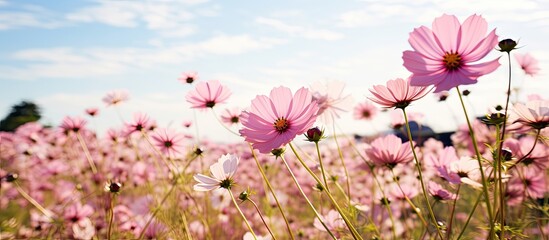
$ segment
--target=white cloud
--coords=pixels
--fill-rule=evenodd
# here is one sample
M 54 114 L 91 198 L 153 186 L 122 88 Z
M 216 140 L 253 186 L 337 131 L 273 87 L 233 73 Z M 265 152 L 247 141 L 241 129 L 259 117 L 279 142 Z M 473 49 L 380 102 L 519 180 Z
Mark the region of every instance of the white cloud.
M 0 66 L 0 70 L 11 79 L 70 78 L 90 77 L 112 75 L 126 73 L 132 70 L 154 68 L 164 64 L 176 64 L 184 61 L 216 55 L 235 55 L 268 48 L 285 42 L 283 40 L 268 38 L 255 38 L 248 35 L 221 35 L 213 37 L 201 42 L 191 43 L 184 43 L 170 47 L 164 47 L 160 46 L 151 48 L 86 48 L 82 49 L 64 48 L 29 49 L 16 52 L 10 57 L 14 60 L 25 62 L 21 67 Z
M 313 28 L 302 27 L 294 24 L 290 25 L 277 19 L 261 17 L 255 19 L 256 23 L 274 28 L 275 29 L 282 32 L 291 34 L 291 35 L 303 37 L 309 39 L 327 40 L 330 41 L 342 39 L 344 35 L 340 33 L 325 29 Z
M 26 27 L 31 27 L 51 29 L 60 27 L 66 25 L 66 24 L 59 20 L 53 13 L 48 10 L 38 6 L 32 5 L 26 5 L 22 7 L 16 7 L 15 6 L 16 10 L 6 11 L 0 12 L 0 30 L 16 29 Z M 9 4 L 6 2 L 0 2 L 0 7 Z
M 435 18 L 444 13 L 457 15 L 468 16 L 475 13 L 480 14 L 491 21 L 531 22 L 535 24 L 544 25 L 549 25 L 549 9 L 539 1 L 529 0 L 522 1 L 519 5 L 515 2 L 509 1 L 489 0 L 483 1 L 466 0 L 462 1 L 445 1 L 441 0 L 431 1 L 407 1 L 403 0 L 379 1 L 373 1 L 367 0 L 363 8 L 350 10 L 339 15 L 338 18 L 339 26 L 352 28 L 357 27 L 380 25 L 387 21 L 423 23 L 427 25 Z

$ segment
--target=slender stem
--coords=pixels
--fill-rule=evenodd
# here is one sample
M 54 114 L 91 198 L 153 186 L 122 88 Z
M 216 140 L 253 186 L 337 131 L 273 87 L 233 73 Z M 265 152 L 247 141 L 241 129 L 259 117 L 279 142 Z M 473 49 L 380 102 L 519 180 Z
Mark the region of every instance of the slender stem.
M 190 235 L 190 231 L 187 219 L 186 220 L 185 212 L 183 212 L 182 217 L 182 221 L 184 226 L 185 232 L 187 239 L 193 239 L 191 233 Z
M 288 220 L 284 212 L 276 195 L 272 186 L 259 162 L 255 153 L 251 145 L 249 145 L 250 147 L 251 152 L 254 159 L 257 167 L 272 196 L 283 218 L 287 228 L 288 233 L 290 234 L 290 239 L 294 240 L 295 238 L 293 234 Z
M 310 201 L 304 192 L 300 185 L 298 181 L 287 162 L 283 156 L 279 157 L 281 158 L 292 178 L 296 186 L 312 210 L 319 221 L 334 240 L 337 239 L 325 223 L 322 217 L 318 212 L 314 206 Z
M 323 163 L 322 158 L 319 147 L 318 142 L 315 142 L 316 149 L 317 151 L 318 159 L 320 164 L 321 172 L 326 188 L 326 189 L 324 190 L 329 191 L 327 178 L 326 176 L 325 169 Z
M 426 229 L 428 227 L 428 223 L 427 223 L 419 209 L 415 205 L 409 198 L 405 193 L 402 188 L 395 174 L 393 169 L 391 169 L 391 174 L 392 172 L 394 182 L 396 183 L 398 187 L 406 201 L 418 216 Z
M 411 149 L 413 154 L 414 160 L 419 176 L 420 183 L 422 190 L 423 196 L 426 202 L 430 217 L 431 217 L 433 223 L 437 230 L 437 233 L 441 240 L 442 238 L 443 240 L 443 236 L 438 225 L 438 223 L 435 215 L 432 209 L 432 207 L 430 203 L 428 198 L 426 188 L 423 179 L 423 177 L 420 163 L 419 162 L 415 149 L 408 119 L 405 108 L 402 108 L 403 113 L 405 121 L 407 133 Z
M 489 196 L 486 179 L 483 168 L 482 163 L 482 156 L 478 148 L 478 144 L 477 142 L 475 133 L 465 107 L 461 93 L 457 85 L 456 88 L 465 117 L 466 121 L 468 125 L 469 131 L 475 152 L 479 167 L 479 171 L 481 175 L 482 184 L 482 188 L 484 196 L 484 200 L 486 204 L 488 214 L 490 221 L 489 220 L 490 228 L 490 235 L 494 234 L 494 228 L 493 215 L 490 201 Z
M 497 157 L 497 163 L 498 179 L 500 207 L 500 222 L 501 228 L 500 235 L 500 239 L 503 239 L 505 228 L 504 229 L 505 223 L 505 197 L 503 189 L 502 170 L 503 172 L 501 154 L 502 156 L 503 143 L 505 138 L 505 134 L 508 116 L 508 107 L 510 99 L 511 91 L 511 69 L 510 52 L 506 52 L 508 53 L 508 78 L 509 76 L 508 83 L 507 94 L 505 106 L 504 115 L 505 120 L 503 123 L 501 134 L 499 137 L 499 145 Z
M 227 189 L 236 208 L 242 217 L 243 217 L 244 221 L 248 228 L 251 233 L 256 240 L 257 238 L 257 237 L 250 224 L 247 219 L 238 205 L 232 192 L 229 187 L 229 189 Z
M 529 151 L 529 152 L 524 155 L 514 164 L 509 167 L 509 170 L 516 166 L 524 160 L 532 153 L 535 148 L 538 141 L 539 136 L 540 136 L 541 129 L 537 129 L 537 130 L 534 143 L 532 147 Z
M 33 198 L 24 191 L 21 187 L 17 181 L 14 181 L 14 184 L 18 192 L 29 202 L 34 206 L 44 215 L 51 220 L 54 220 L 50 211 L 47 210 L 42 206 Z
M 80 133 L 81 132 L 76 132 L 76 134 L 78 141 L 79 141 L 84 152 L 87 160 L 93 173 L 93 174 L 97 174 L 97 169 L 92 158 L 88 148 L 85 142 Z
M 461 237 L 464 233 L 478 205 L 483 194 L 479 194 L 475 203 L 473 206 L 473 207 L 460 233 L 456 239 L 461 239 Z
M 110 195 L 112 196 L 110 203 L 109 216 L 110 214 L 109 218 L 108 233 L 107 238 L 108 240 L 112 239 L 112 228 L 114 220 L 114 208 L 116 196 L 114 193 Z
M 175 188 L 176 187 L 177 179 L 172 180 L 174 181 L 171 187 L 165 195 L 159 204 L 153 212 L 151 216 L 149 218 L 141 231 L 139 235 L 139 240 L 143 239 L 145 233 L 148 227 L 154 218 L 158 213 L 163 205 Z
M 362 238 L 358 232 L 341 208 L 335 199 L 331 194 L 331 193 L 327 191 L 323 191 L 325 192 L 336 209 L 340 214 L 350 231 L 354 239 L 362 239 Z M 325 187 L 322 183 L 322 182 L 307 165 L 303 161 L 295 149 L 292 143 L 289 143 L 290 146 L 296 157 L 301 164 L 307 171 L 315 180 L 319 185 L 325 189 Z
M 456 205 L 460 190 L 461 184 L 459 184 L 457 189 L 456 192 L 456 196 L 453 202 L 452 208 L 450 213 L 448 222 L 449 222 L 447 231 L 446 235 L 447 239 L 450 239 L 451 234 L 452 230 L 452 227 Z
M 369 168 L 377 187 L 379 188 L 383 198 L 387 199 L 383 188 L 381 184 L 377 178 L 377 174 L 375 173 L 374 168 L 366 159 L 360 152 L 356 146 L 353 141 L 349 141 L 350 144 L 357 154 Z M 393 239 L 396 239 L 396 237 L 395 222 L 393 217 L 392 210 L 388 204 L 382 204 L 385 206 L 389 216 L 392 226 L 391 228 L 392 230 Z M 374 206 L 372 204 L 372 210 Z M 374 190 L 373 189 L 372 187 L 372 193 Z
M 346 176 L 347 194 L 349 201 L 349 205 L 350 203 L 351 196 L 350 185 L 350 176 L 346 167 L 346 165 L 344 159 L 343 154 L 339 145 L 338 138 L 337 140 L 337 135 L 335 129 L 335 121 L 333 124 L 333 134 L 334 140 L 336 144 L 338 150 L 338 154 L 343 168 Z
M 248 198 L 247 200 L 251 202 L 259 215 L 261 219 L 271 236 L 273 240 L 275 240 L 277 239 L 274 235 L 271 229 L 266 222 L 259 208 L 255 202 L 251 199 Z

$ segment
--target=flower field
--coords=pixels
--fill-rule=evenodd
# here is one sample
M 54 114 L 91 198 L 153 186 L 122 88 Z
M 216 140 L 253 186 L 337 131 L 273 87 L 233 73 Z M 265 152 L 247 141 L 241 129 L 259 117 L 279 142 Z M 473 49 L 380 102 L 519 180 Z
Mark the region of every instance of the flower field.
M 222 111 L 224 104 L 231 101 L 231 87 L 222 81 L 202 81 L 197 72 L 184 72 L 179 80 L 192 88 L 186 93 L 186 100 L 195 111 L 211 111 L 225 131 L 241 137 L 239 142 L 219 143 L 201 138 L 197 122 L 185 122 L 183 131 L 160 125 L 146 113 L 135 113 L 132 119 L 122 120 L 124 127 L 112 128 L 104 134 L 96 132 L 89 122 L 98 116 L 98 109 L 82 109 L 82 116 L 67 116 L 57 126 L 45 126 L 37 122 L 26 123 L 12 132 L 0 132 L 0 239 L 361 239 L 549 239 L 549 96 L 529 95 L 527 101 L 517 101 L 511 88 L 512 75 L 500 84 L 509 85 L 506 101 L 482 113 L 480 117 L 472 116 L 464 101 L 470 93 L 459 86 L 475 84 L 483 76 L 498 71 L 506 72 L 508 63 L 519 64 L 522 75 L 537 76 L 539 69 L 536 58 L 520 52 L 520 43 L 496 35 L 482 16 L 472 15 L 461 21 L 455 16 L 445 14 L 433 20 L 432 26 L 417 26 L 409 35 L 410 50 L 403 49 L 402 62 L 411 75 L 389 80 L 364 91 L 365 98 L 354 104 L 345 92 L 344 82 L 335 82 L 293 89 L 283 86 L 260 90 L 248 105 Z M 426 97 L 435 97 L 443 102 L 450 94 L 459 98 L 461 105 L 449 106 L 468 120 L 447 136 L 427 132 L 428 127 L 421 125 L 422 114 L 408 111 L 409 106 Z M 392 131 L 363 136 L 344 134 L 337 123 L 343 114 L 353 115 L 356 121 L 370 122 L 385 111 L 392 111 Z M 102 99 L 108 108 L 121 109 L 129 98 L 126 92 L 112 91 Z M 501 57 L 493 59 L 485 58 L 492 51 L 500 51 Z

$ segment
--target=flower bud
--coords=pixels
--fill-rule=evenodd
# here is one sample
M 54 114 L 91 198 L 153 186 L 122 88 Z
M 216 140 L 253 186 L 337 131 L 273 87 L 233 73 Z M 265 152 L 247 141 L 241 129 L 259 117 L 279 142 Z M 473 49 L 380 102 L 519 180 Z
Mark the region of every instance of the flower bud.
M 283 148 L 275 148 L 277 149 L 273 149 L 271 152 L 274 156 L 279 157 L 283 155 L 285 151 L 285 149 Z
M 18 178 L 18 174 L 14 173 L 10 173 L 5 176 L 7 182 L 13 182 L 17 180 Z
M 503 52 L 507 52 L 508 53 L 513 50 L 516 49 L 517 43 L 517 42 L 511 39 L 506 39 L 502 40 L 498 43 L 499 49 L 500 47 L 499 51 Z
M 323 137 L 324 139 L 324 130 L 321 130 L 317 127 L 313 127 L 315 128 L 311 128 L 306 132 L 305 136 L 309 142 L 319 142 Z

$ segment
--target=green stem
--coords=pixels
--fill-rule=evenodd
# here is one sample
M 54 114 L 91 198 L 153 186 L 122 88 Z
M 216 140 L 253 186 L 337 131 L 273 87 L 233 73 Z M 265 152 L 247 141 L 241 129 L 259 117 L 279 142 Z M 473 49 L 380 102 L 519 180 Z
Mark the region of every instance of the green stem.
M 172 180 L 174 181 L 171 187 L 165 195 L 159 204 L 155 209 L 152 214 L 147 221 L 140 233 L 138 238 L 139 240 L 143 239 L 145 233 L 148 227 L 156 215 L 157 215 L 161 208 L 164 204 L 167 199 L 176 187 L 177 179 Z
M 93 173 L 93 174 L 97 174 L 97 169 L 92 158 L 88 148 L 85 142 L 80 133 L 81 132 L 76 132 L 76 134 L 78 141 L 79 141 L 84 152 L 87 160 Z
M 338 154 L 343 168 L 346 176 L 346 184 L 347 194 L 349 201 L 349 205 L 350 203 L 351 198 L 350 183 L 350 176 L 346 167 L 346 165 L 344 159 L 343 154 L 339 145 L 338 138 L 337 140 L 337 135 L 335 129 L 335 121 L 333 124 L 333 134 L 334 140 L 336 144 L 338 150 Z
M 489 196 L 486 179 L 483 168 L 482 163 L 482 156 L 478 148 L 478 144 L 477 142 L 475 133 L 465 107 L 461 93 L 458 86 L 456 86 L 456 90 L 457 90 L 461 105 L 464 112 L 465 118 L 468 125 L 469 132 L 473 143 L 473 145 L 478 163 L 481 176 L 482 184 L 482 188 L 484 196 L 484 200 L 486 204 L 489 219 L 490 229 L 490 235 L 493 236 L 494 230 L 494 222 L 492 221 L 493 215 L 490 201 Z
M 456 191 L 456 196 L 453 202 L 453 203 L 450 215 L 449 216 L 449 222 L 447 231 L 446 235 L 447 239 L 450 239 L 451 234 L 452 230 L 452 228 L 454 216 L 455 211 L 458 197 L 459 195 L 461 185 L 458 185 L 458 187 Z
M 14 184 L 18 192 L 29 202 L 34 206 L 45 216 L 51 220 L 54 220 L 50 211 L 47 210 L 42 206 L 33 198 L 29 195 L 22 189 L 17 181 L 15 181 Z
M 360 239 L 362 240 L 362 238 L 358 232 L 341 208 L 333 196 L 332 196 L 330 192 L 326 191 L 324 191 L 327 195 L 332 203 L 343 219 L 350 231 L 354 239 Z M 294 144 L 290 143 L 289 144 L 296 157 L 301 164 L 320 186 L 325 189 L 325 187 L 322 183 L 322 182 L 307 165 L 303 161 L 293 146 L 293 145 Z
M 112 228 L 114 220 L 114 207 L 116 196 L 114 193 L 110 196 L 112 196 L 110 203 L 109 216 L 110 214 L 109 218 L 108 233 L 107 238 L 108 240 L 112 239 Z
M 287 162 L 283 156 L 280 156 L 280 157 L 285 165 L 293 180 L 296 186 L 314 213 L 317 218 L 324 227 L 329 234 L 334 240 L 337 239 L 325 223 L 322 217 L 318 212 L 314 206 L 310 201 L 302 189 L 298 181 Z
M 232 192 L 229 187 L 229 189 L 227 189 L 236 208 L 240 214 L 243 218 L 245 223 L 249 230 L 252 235 L 253 235 L 254 239 L 257 239 L 257 237 L 250 224 L 238 205 Z
M 250 149 L 253 157 L 255 161 L 257 167 L 272 196 L 283 218 L 286 225 L 286 227 L 291 239 L 294 240 L 295 238 L 293 234 L 288 220 L 284 212 L 276 195 L 272 186 L 259 162 L 252 146 L 250 144 Z
M 479 194 L 475 203 L 473 206 L 473 207 L 460 233 L 456 239 L 460 240 L 465 231 L 479 203 L 482 196 L 482 194 Z
M 267 229 L 273 240 L 277 240 L 277 239 L 274 235 L 271 229 L 266 222 L 259 208 L 255 202 L 251 199 L 248 198 L 247 200 L 251 202 L 254 207 L 259 215 L 263 223 Z
M 321 172 L 326 188 L 326 189 L 324 190 L 329 191 L 327 178 L 326 176 L 325 169 L 323 163 L 322 158 L 319 147 L 318 142 L 315 142 L 316 149 L 318 157 L 319 162 L 320 164 Z
M 423 178 L 421 167 L 415 149 L 408 119 L 405 108 L 402 108 L 403 113 L 405 121 L 407 133 L 411 149 L 413 154 L 415 165 L 417 169 L 424 199 L 425 199 L 429 213 L 433 223 L 437 230 L 437 233 L 440 239 L 443 239 L 443 236 L 438 225 L 438 223 L 435 215 L 432 209 L 432 207 L 429 201 L 427 194 L 426 188 L 424 183 Z

